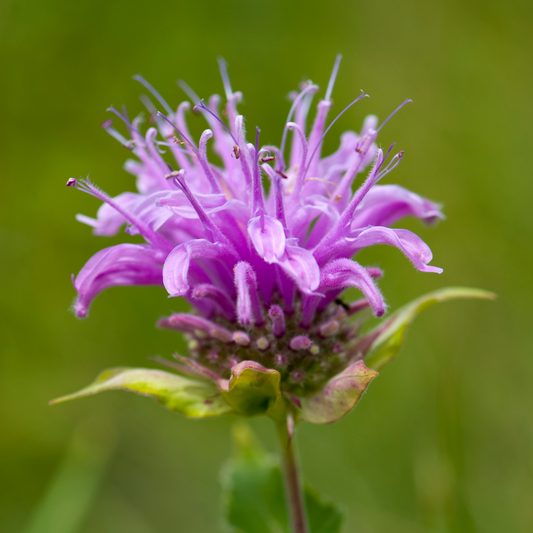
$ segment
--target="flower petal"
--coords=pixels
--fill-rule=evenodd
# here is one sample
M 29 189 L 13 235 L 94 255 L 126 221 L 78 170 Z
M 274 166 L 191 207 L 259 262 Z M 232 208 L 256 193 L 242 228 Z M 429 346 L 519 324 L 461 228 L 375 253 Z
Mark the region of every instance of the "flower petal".
M 198 259 L 220 259 L 226 256 L 223 245 L 211 242 L 205 239 L 196 239 L 181 244 L 174 248 L 167 258 L 163 268 L 163 283 L 170 296 L 181 296 L 187 293 L 190 288 L 188 278 L 191 260 Z
M 285 234 L 283 226 L 280 221 L 273 217 L 267 215 L 263 215 L 252 218 L 248 224 L 248 233 L 257 252 L 262 259 L 269 263 L 277 262 L 282 256 L 285 250 Z
M 253 323 L 257 326 L 261 326 L 264 322 L 259 297 L 256 274 L 250 264 L 241 260 L 234 268 L 235 284 L 237 291 L 237 314 L 239 321 L 242 325 L 247 325 Z
M 164 197 L 157 199 L 157 205 L 163 207 L 167 208 L 174 213 L 184 218 L 191 219 L 196 219 L 198 216 L 196 211 L 183 191 L 173 191 L 168 193 Z M 208 212 L 212 209 L 223 206 L 227 200 L 224 194 L 203 194 L 195 193 L 195 197 L 200 205 Z
M 285 248 L 285 253 L 279 261 L 279 265 L 283 270 L 287 274 L 292 278 L 302 292 L 308 294 L 316 290 L 320 282 L 320 270 L 316 261 L 311 252 L 297 246 L 292 246 L 287 244 Z
M 409 230 L 401 229 L 393 229 L 379 226 L 366 228 L 354 237 L 347 237 L 346 240 L 354 245 L 354 252 L 359 249 L 377 244 L 388 244 L 396 247 L 402 251 L 419 271 L 426 272 L 442 273 L 442 268 L 427 265 L 432 259 L 432 254 L 430 248 L 415 234 Z
M 351 226 L 352 230 L 369 226 L 389 226 L 400 219 L 407 216 L 414 216 L 421 219 L 430 224 L 444 217 L 438 205 L 398 185 L 375 185 L 369 192 L 355 211 Z
M 75 311 L 77 316 L 82 317 L 86 316 L 91 302 L 98 293 L 111 286 L 130 285 L 162 285 L 162 253 L 152 249 L 149 245 L 123 244 L 104 249 L 95 254 L 85 265 L 75 279 L 74 286 L 79 295 L 75 304 Z
M 324 292 L 354 287 L 360 289 L 369 301 L 373 309 L 376 316 L 382 316 L 385 311 L 385 304 L 382 295 L 369 274 L 366 269 L 356 262 L 348 259 L 338 259 L 327 264 L 321 271 L 320 284 L 318 288 L 318 292 Z
M 119 231 L 120 227 L 127 223 L 126 218 L 114 208 L 105 202 L 99 208 L 95 219 L 81 214 L 76 215 L 76 219 L 80 222 L 92 226 L 95 235 L 104 236 L 113 236 Z M 112 200 L 126 210 L 130 211 L 136 204 L 145 198 L 141 195 L 129 192 L 125 192 L 117 196 Z

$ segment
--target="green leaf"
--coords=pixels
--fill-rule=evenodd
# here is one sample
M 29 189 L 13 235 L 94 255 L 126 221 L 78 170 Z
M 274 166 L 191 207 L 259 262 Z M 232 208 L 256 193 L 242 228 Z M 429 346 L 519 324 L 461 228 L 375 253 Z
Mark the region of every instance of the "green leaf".
M 310 530 L 311 533 L 340 533 L 344 517 L 343 514 L 335 504 L 324 502 L 313 488 L 306 485 L 304 491 L 305 502 L 308 518 Z
M 45 490 L 33 511 L 31 519 L 23 533 L 77 533 L 82 531 L 86 519 L 95 505 L 101 490 L 103 480 L 114 450 L 115 441 L 113 428 L 94 420 L 85 420 L 77 425 L 62 460 L 51 477 Z
M 355 406 L 373 378 L 377 376 L 377 372 L 366 367 L 361 360 L 351 365 L 342 372 L 331 379 L 322 390 L 310 397 L 301 399 L 302 410 L 299 415 L 299 419 L 312 423 L 319 424 L 333 423 L 348 414 Z
M 53 400 L 52 404 L 58 403 L 108 390 L 127 390 L 141 394 L 154 397 L 162 404 L 171 410 L 193 418 L 217 416 L 231 411 L 215 385 L 208 382 L 198 381 L 160 370 L 121 367 L 107 370 L 100 374 L 92 384 L 76 393 Z
M 278 460 L 270 454 L 265 453 L 247 426 L 240 423 L 234 430 L 235 448 L 234 456 L 225 467 L 223 473 L 224 505 L 225 517 L 233 533 L 292 533 L 286 504 L 282 473 Z M 315 491 L 306 485 L 304 495 L 308 516 L 310 533 L 340 533 L 343 515 L 332 503 L 323 503 Z
M 407 329 L 417 315 L 423 310 L 436 303 L 454 299 L 464 298 L 495 299 L 497 295 L 487 291 L 476 289 L 457 287 L 451 287 L 432 292 L 417 299 L 404 306 L 397 311 L 383 324 L 379 326 L 362 340 L 362 344 L 367 340 L 372 340 L 365 361 L 366 365 L 378 371 L 395 358 L 404 342 Z
M 280 375 L 276 370 L 268 369 L 253 361 L 243 361 L 232 368 L 232 375 L 229 381 L 221 385 L 221 392 L 225 400 L 233 409 L 237 413 L 244 416 L 254 416 L 263 414 L 274 417 L 281 406 Z

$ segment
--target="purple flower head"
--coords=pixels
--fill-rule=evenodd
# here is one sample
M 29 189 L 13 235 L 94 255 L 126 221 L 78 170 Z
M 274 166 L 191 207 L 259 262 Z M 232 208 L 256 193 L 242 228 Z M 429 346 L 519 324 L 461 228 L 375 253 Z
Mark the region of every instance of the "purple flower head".
M 193 375 L 214 380 L 231 406 L 231 381 L 235 376 L 280 374 L 281 390 L 298 405 L 299 400 L 321 391 L 327 396 L 333 378 L 346 389 L 352 376 L 363 351 L 358 334 L 359 316 L 369 307 L 377 317 L 383 315 L 387 307 L 375 280 L 381 276 L 381 270 L 363 266 L 353 259 L 360 249 L 377 244 L 395 245 L 420 272 L 442 272 L 430 264 L 432 257 L 429 247 L 413 232 L 389 227 L 401 218 L 412 215 L 430 224 L 443 216 L 437 205 L 399 186 L 378 183 L 402 162 L 403 152 L 383 151 L 377 144 L 378 133 L 389 118 L 378 127 L 377 117 L 367 116 L 359 133 L 343 132 L 338 149 L 330 155 L 322 155 L 323 140 L 339 116 L 368 95 L 362 93 L 326 126 L 338 65 L 337 61 L 324 98 L 318 102 L 315 118 L 308 124 L 309 109 L 319 87 L 308 82 L 295 94 L 279 146 L 260 146 L 260 128 L 254 129 L 251 143 L 247 139 L 244 117 L 236 109 L 243 95 L 232 90 L 224 63 L 222 70 L 226 100 L 223 114 L 219 95 L 214 95 L 205 103 L 184 83 L 180 83 L 209 126 L 196 141 L 188 131 L 186 116 L 192 105 L 184 101 L 174 111 L 142 76 L 135 77 L 149 90 L 164 112 L 159 112 L 148 96 L 142 98 L 155 125 L 144 131 L 141 117 L 131 121 L 112 107 L 110 111 L 123 121 L 128 133 L 123 137 L 108 120 L 102 127 L 132 152 L 124 168 L 135 177 L 138 191 L 111 198 L 87 181 L 69 180 L 67 184 L 88 192 L 103 202 L 95 219 L 78 215 L 80 221 L 93 227 L 95 235 L 115 235 L 124 224 L 129 235 L 141 234 L 147 244 L 122 244 L 101 250 L 88 261 L 73 282 L 78 295 L 74 310 L 79 317 L 86 316 L 92 299 L 103 289 L 116 285 L 164 285 L 170 297 L 184 296 L 194 308 L 193 314 L 178 314 L 159 320 L 159 327 L 182 331 L 189 338 L 190 356 L 182 361 Z M 338 298 L 342 292 L 352 286 L 360 290 L 364 298 L 348 306 Z

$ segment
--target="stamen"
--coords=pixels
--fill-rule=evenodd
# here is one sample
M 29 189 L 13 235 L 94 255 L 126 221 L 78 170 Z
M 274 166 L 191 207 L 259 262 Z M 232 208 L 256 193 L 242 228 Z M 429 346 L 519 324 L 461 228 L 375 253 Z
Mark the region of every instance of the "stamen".
M 331 247 L 334 245 L 343 229 L 347 226 L 356 208 L 361 202 L 373 185 L 394 168 L 395 168 L 401 159 L 401 155 L 397 154 L 385 169 L 381 173 L 379 170 L 383 163 L 383 151 L 379 149 L 376 156 L 376 160 L 367 178 L 354 194 L 351 201 L 332 228 L 322 239 L 314 251 L 313 254 L 320 266 L 331 251 Z M 397 160 L 394 165 L 389 169 L 389 167 L 393 162 L 395 158 Z
M 176 83 L 182 90 L 191 100 L 196 106 L 201 101 L 199 97 L 189 85 L 183 80 L 178 80 Z
M 284 157 L 285 147 L 288 131 L 287 124 L 291 122 L 292 118 L 297 106 L 304 96 L 308 94 L 313 94 L 317 92 L 319 88 L 317 85 L 309 84 L 301 91 L 294 101 L 291 107 L 286 121 L 286 125 L 283 131 L 282 138 L 279 150 L 281 157 L 276 166 L 279 170 L 284 171 Z
M 369 97 L 369 95 L 364 94 L 364 91 L 361 91 L 362 94 L 356 99 L 343 109 L 331 123 L 321 137 L 319 141 L 315 147 L 308 161 L 307 166 L 305 170 L 304 177 L 307 172 L 312 161 L 318 149 L 322 143 L 325 137 L 331 128 L 340 117 L 351 107 L 360 100 L 365 97 Z
M 252 199 L 252 212 L 255 217 L 258 210 L 264 210 L 264 205 L 263 190 L 262 186 L 259 166 L 258 162 L 259 158 L 259 148 L 258 150 L 259 140 L 260 128 L 256 126 L 255 152 L 254 157 L 252 181 L 252 190 L 253 194 Z
M 238 145 L 237 141 L 232 133 L 226 125 L 218 116 L 205 106 L 204 101 L 202 98 L 195 106 L 193 109 L 200 108 L 206 111 L 211 115 L 222 125 L 232 138 L 236 145 Z
M 211 193 L 221 193 L 221 189 L 220 184 L 216 181 L 214 176 L 209 165 L 207 157 L 207 142 L 213 135 L 212 131 L 208 129 L 203 132 L 200 139 L 199 148 L 199 160 L 205 175 L 209 182 L 211 186 Z
M 283 195 L 281 188 L 281 184 L 279 174 L 282 174 L 273 170 L 271 166 L 266 163 L 262 165 L 262 168 L 271 180 L 272 184 L 271 187 L 271 191 L 273 190 L 274 195 L 275 213 L 276 218 L 281 222 L 285 230 L 286 236 L 288 236 L 288 233 L 284 210 Z M 286 176 L 282 176 L 286 178 Z
M 140 75 L 134 75 L 133 79 L 141 83 L 145 88 L 149 90 L 152 94 L 160 103 L 164 107 L 168 114 L 172 114 L 172 110 L 171 108 L 156 89 L 147 81 Z
M 218 57 L 219 68 L 227 100 L 229 100 L 233 94 L 233 93 L 228 73 L 226 61 L 222 57 Z
M 112 126 L 113 120 L 109 119 L 101 125 L 104 130 L 116 140 L 121 143 L 121 145 L 130 150 L 133 150 L 135 145 L 133 141 L 127 139 L 114 128 Z
M 180 136 L 184 139 L 187 144 L 195 154 L 195 155 L 199 156 L 198 151 L 192 142 L 168 119 L 165 115 L 158 111 L 156 116 L 159 116 L 163 118 L 171 127 L 177 131 Z
M 228 239 L 212 221 L 200 205 L 186 184 L 185 179 L 185 170 L 181 169 L 180 171 L 175 171 L 165 176 L 166 179 L 172 179 L 178 188 L 182 190 L 197 213 L 200 220 L 204 226 L 207 236 L 211 242 L 219 242 L 228 246 L 230 251 L 234 251 L 233 246 Z
M 298 137 L 301 144 L 302 154 L 297 176 L 295 182 L 292 194 L 291 195 L 291 204 L 299 200 L 300 200 L 300 195 L 303 185 L 306 169 L 307 171 L 306 163 L 308 151 L 308 146 L 305 134 L 302 130 L 295 122 L 290 122 L 286 125 L 288 129 L 294 130 Z
M 108 204 L 118 212 L 132 225 L 136 226 L 140 234 L 149 242 L 153 245 L 169 251 L 175 247 L 163 237 L 135 216 L 126 211 L 104 192 L 94 185 L 89 179 L 78 181 L 71 177 L 67 182 L 67 186 L 73 187 L 89 194 Z
M 111 106 L 105 110 L 113 113 L 119 117 L 127 126 L 130 130 L 137 131 L 135 132 L 139 133 L 137 129 L 133 127 L 133 126 L 126 117 L 125 117 L 112 106 Z
M 342 54 L 338 54 L 336 57 L 335 63 L 333 69 L 328 85 L 325 97 L 325 100 L 329 101 L 331 98 L 331 96 L 336 79 L 338 72 L 340 64 L 342 58 Z
M 408 103 L 412 103 L 412 99 L 406 99 L 403 103 L 394 110 L 389 116 L 379 127 L 377 131 L 379 134 L 379 132 L 390 119 L 403 107 Z

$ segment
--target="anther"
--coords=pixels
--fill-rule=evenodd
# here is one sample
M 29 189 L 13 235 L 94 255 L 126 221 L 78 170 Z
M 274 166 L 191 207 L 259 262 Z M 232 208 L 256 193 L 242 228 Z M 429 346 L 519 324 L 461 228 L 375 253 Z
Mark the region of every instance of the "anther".
M 408 103 L 412 103 L 412 100 L 408 99 L 406 99 L 403 103 L 394 110 L 380 126 L 377 131 L 379 134 L 379 132 L 390 119 L 403 107 Z
M 71 177 L 72 178 L 69 178 L 66 184 L 67 187 L 75 187 L 77 183 L 77 180 L 75 178 Z
M 234 158 L 236 159 L 240 159 L 240 149 L 238 145 L 234 145 L 233 147 L 232 156 L 236 157 Z

